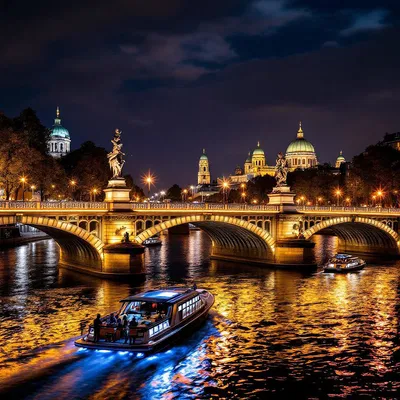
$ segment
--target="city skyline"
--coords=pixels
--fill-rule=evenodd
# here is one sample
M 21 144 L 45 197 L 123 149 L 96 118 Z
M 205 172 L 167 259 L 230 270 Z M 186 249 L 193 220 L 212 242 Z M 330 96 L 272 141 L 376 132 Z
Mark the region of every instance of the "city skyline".
M 27 2 L 23 12 L 9 4 L 0 24 L 3 36 L 11 38 L 0 45 L 4 61 L 1 67 L 0 88 L 4 94 L 0 108 L 6 115 L 15 116 L 25 107 L 32 107 L 46 126 L 51 127 L 56 105 L 60 106 L 64 125 L 70 131 L 74 149 L 88 139 L 108 149 L 110 133 L 116 128 L 122 129 L 127 157 L 126 170 L 139 183 L 141 174 L 150 169 L 156 173 L 163 186 L 192 183 L 196 179 L 199 157 L 203 148 L 209 153 L 212 176 L 230 175 L 237 164 L 242 164 L 247 153 L 259 140 L 266 154 L 268 165 L 274 165 L 277 152 L 284 151 L 296 134 L 298 121 L 302 119 L 305 135 L 314 145 L 320 162 L 334 162 L 341 149 L 348 160 L 382 138 L 385 132 L 400 131 L 398 74 L 400 58 L 395 50 L 400 34 L 397 26 L 400 13 L 399 6 L 390 1 L 382 2 L 378 9 L 373 2 L 350 1 L 344 7 L 338 0 L 324 6 L 312 1 L 262 1 L 258 0 L 195 4 L 155 2 L 132 6 L 117 2 L 111 13 L 107 5 L 99 3 L 95 12 L 76 3 L 65 5 L 46 2 L 34 7 Z M 29 43 L 23 39 L 31 36 Z

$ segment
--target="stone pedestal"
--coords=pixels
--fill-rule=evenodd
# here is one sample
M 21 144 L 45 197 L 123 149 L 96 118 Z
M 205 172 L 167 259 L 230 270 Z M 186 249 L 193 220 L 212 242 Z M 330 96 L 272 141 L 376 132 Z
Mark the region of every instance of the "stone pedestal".
M 268 195 L 269 199 L 269 204 L 272 205 L 280 205 L 284 207 L 284 211 L 295 210 L 295 205 L 294 198 L 296 194 L 295 193 L 290 191 L 290 187 L 288 186 L 283 186 L 279 187 L 275 187 L 272 192 Z
M 102 271 L 104 273 L 111 274 L 142 275 L 145 273 L 144 264 L 144 251 L 145 247 L 131 242 L 106 245 L 103 250 L 104 256 Z
M 105 202 L 128 203 L 130 202 L 130 189 L 126 187 L 126 183 L 125 179 L 121 177 L 122 178 L 115 178 L 110 180 L 106 189 L 104 189 L 105 195 Z

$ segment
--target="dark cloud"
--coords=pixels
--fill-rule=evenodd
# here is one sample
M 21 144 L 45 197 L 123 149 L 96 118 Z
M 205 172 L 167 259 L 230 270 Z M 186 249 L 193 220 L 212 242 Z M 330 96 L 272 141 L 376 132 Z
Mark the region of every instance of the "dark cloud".
M 400 34 L 397 28 L 400 12 L 397 2 L 383 1 L 378 10 L 374 1 L 261 0 L 247 1 L 232 0 L 206 1 L 161 0 L 135 1 L 116 0 L 112 3 L 100 1 L 57 3 L 44 1 L 36 5 L 30 2 L 21 8 L 11 3 L 0 21 L 1 42 L 0 87 L 2 98 L 0 106 L 6 113 L 15 114 L 23 107 L 33 106 L 49 126 L 56 104 L 61 106 L 63 121 L 71 133 L 74 146 L 89 139 L 108 147 L 111 133 L 116 126 L 122 129 L 128 157 L 127 170 L 137 178 L 149 168 L 154 169 L 163 185 L 194 183 L 201 148 L 206 147 L 212 163 L 213 176 L 230 174 L 237 164 L 243 163 L 249 149 L 254 148 L 258 139 L 266 152 L 268 163 L 273 164 L 276 152 L 284 150 L 296 134 L 298 121 L 302 119 L 306 137 L 315 145 L 320 161 L 333 161 L 341 148 L 347 158 L 359 152 L 369 143 L 378 141 L 385 131 L 399 131 L 400 119 L 397 111 L 400 103 L 398 42 Z

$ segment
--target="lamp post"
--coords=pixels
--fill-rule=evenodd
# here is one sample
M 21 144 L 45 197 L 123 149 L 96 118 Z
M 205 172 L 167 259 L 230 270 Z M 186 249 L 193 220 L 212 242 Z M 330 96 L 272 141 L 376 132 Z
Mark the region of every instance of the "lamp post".
M 372 198 L 373 202 L 373 206 L 377 205 L 376 204 L 376 195 L 373 195 Z
M 223 184 L 223 203 L 226 203 L 228 199 L 227 196 L 228 198 L 227 194 L 227 190 L 229 189 L 229 183 L 226 181 L 224 181 Z
M 182 193 L 182 202 L 185 202 L 187 197 L 188 190 L 187 189 L 183 189 L 181 195 Z
M 23 197 L 22 201 L 25 201 L 24 195 L 25 191 L 25 184 L 27 181 L 26 176 L 25 178 L 24 176 L 20 178 L 20 182 L 22 183 L 23 192 L 23 196 L 21 197 Z
M 301 203 L 304 207 L 305 203 L 305 197 L 303 196 L 300 197 Z
M 377 196 L 379 200 L 379 207 L 382 207 L 382 199 L 384 195 L 383 191 L 380 188 L 376 193 Z
M 73 178 L 70 182 L 70 185 L 72 189 L 71 190 L 72 199 L 74 202 L 74 194 L 76 183 L 76 182 Z
M 349 207 L 351 204 L 351 200 L 348 196 L 345 200 L 346 201 L 346 205 Z
M 241 194 L 242 201 L 245 203 L 246 203 L 246 194 L 247 193 L 243 192 Z
M 153 185 L 156 180 L 156 178 L 155 176 L 151 174 L 150 169 L 147 174 L 142 177 L 142 182 L 146 185 L 148 186 L 148 197 L 150 200 L 150 195 L 151 185 Z
M 341 190 L 339 189 L 341 188 L 339 188 L 335 190 L 335 194 L 337 198 L 337 206 L 341 205 L 339 204 L 340 198 L 342 194 Z
M 95 187 L 92 191 L 93 195 L 93 201 L 96 202 L 96 195 L 98 191 Z

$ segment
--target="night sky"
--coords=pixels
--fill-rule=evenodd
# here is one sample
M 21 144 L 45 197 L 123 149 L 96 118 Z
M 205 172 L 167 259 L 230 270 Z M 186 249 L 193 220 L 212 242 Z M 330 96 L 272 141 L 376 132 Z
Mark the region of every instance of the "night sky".
M 314 144 L 320 162 L 333 162 L 341 149 L 347 159 L 360 152 L 369 144 L 379 141 L 385 132 L 400 132 L 400 0 L 326 0 L 247 0 L 182 0 L 46 1 L 14 1 L 2 0 L 0 12 L 0 111 L 15 117 L 23 108 L 32 107 L 49 128 L 53 123 L 56 106 L 60 106 L 62 123 L 70 132 L 74 149 L 87 139 L 110 149 L 113 129 L 121 128 L 127 159 L 125 173 L 131 173 L 137 181 L 150 168 L 158 177 L 158 188 L 163 189 L 174 183 L 185 185 L 196 183 L 199 157 L 204 146 L 211 162 L 212 178 L 233 173 L 235 166 L 243 163 L 249 150 L 254 148 L 259 140 L 266 153 L 268 165 L 274 164 L 277 152 L 284 151 L 296 135 L 299 119 L 303 122 L 304 136 Z

